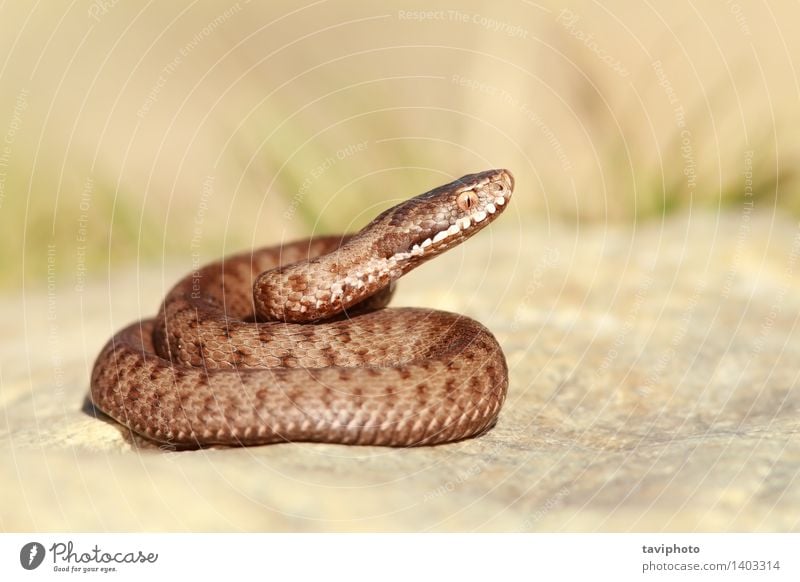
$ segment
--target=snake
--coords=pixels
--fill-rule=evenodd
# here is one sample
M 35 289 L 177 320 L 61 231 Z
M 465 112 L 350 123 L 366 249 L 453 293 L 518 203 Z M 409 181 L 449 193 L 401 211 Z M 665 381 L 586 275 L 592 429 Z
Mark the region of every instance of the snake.
M 479 322 L 460 314 L 417 307 L 387 308 L 398 278 L 475 235 L 507 209 L 515 181 L 509 170 L 497 169 L 467 175 L 389 208 L 355 234 L 319 236 L 230 256 L 190 272 L 167 293 L 156 316 L 127 326 L 108 340 L 95 361 L 90 382 L 90 398 L 95 407 L 136 435 L 170 446 L 188 448 L 303 442 L 402 447 L 443 444 L 481 435 L 495 425 L 508 389 L 508 365 L 496 337 Z

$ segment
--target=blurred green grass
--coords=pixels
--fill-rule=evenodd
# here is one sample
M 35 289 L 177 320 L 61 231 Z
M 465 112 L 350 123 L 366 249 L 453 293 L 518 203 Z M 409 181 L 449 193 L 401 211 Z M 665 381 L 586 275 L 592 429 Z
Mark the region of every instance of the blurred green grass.
M 289 2 L 263 4 L 220 2 L 147 6 L 130 3 L 107 4 L 106 10 L 57 2 L 46 11 L 20 3 L 0 7 L 0 46 L 6 58 L 0 70 L 0 143 L 15 129 L 0 164 L 0 286 L 45 284 L 47 245 L 56 245 L 59 283 L 107 278 L 110 266 L 202 259 L 291 238 L 360 228 L 385 207 L 458 176 L 490 167 L 507 167 L 517 175 L 514 215 L 497 228 L 525 228 L 551 220 L 605 222 L 646 221 L 689 209 L 741 209 L 746 204 L 800 215 L 800 194 L 796 172 L 800 89 L 792 61 L 800 42 L 789 26 L 800 14 L 800 5 L 780 2 L 767 11 L 679 3 L 655 8 L 587 2 L 526 4 L 471 1 L 455 10 L 443 4 L 328 2 L 300 8 Z M 407 15 L 423 9 L 443 14 L 423 20 Z M 87 182 L 91 183 L 89 206 L 80 201 Z M 611 60 L 624 64 L 625 76 L 606 63 Z M 752 173 L 752 193 L 744 188 L 747 171 Z

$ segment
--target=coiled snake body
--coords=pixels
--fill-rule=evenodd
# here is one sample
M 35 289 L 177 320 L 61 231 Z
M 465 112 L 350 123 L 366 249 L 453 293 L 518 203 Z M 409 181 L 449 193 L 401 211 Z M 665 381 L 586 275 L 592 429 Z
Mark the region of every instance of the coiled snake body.
M 411 446 L 454 441 L 479 434 L 494 425 L 506 394 L 508 375 L 504 354 L 492 334 L 479 323 L 462 315 L 416 308 L 382 309 L 391 296 L 394 281 L 411 269 L 463 241 L 495 219 L 507 205 L 513 189 L 513 176 L 503 169 L 468 175 L 387 210 L 354 236 L 316 238 L 227 258 L 188 275 L 168 293 L 156 318 L 135 323 L 119 332 L 107 343 L 96 360 L 91 381 L 91 398 L 98 408 L 134 432 L 154 440 L 191 447 L 214 444 L 247 445 L 291 441 L 308 441 L 368 445 Z

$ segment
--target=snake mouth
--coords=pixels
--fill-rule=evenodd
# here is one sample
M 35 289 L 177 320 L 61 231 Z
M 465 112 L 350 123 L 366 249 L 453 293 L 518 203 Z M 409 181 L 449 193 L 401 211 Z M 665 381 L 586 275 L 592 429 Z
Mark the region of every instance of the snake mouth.
M 447 239 L 459 235 L 464 236 L 469 234 L 472 229 L 476 227 L 496 213 L 506 202 L 506 198 L 502 196 L 496 198 L 494 202 L 486 205 L 485 210 L 478 211 L 468 216 L 456 219 L 448 228 L 440 230 L 434 234 L 415 244 L 409 249 L 409 253 L 413 256 L 421 255 L 429 248 L 438 248 Z

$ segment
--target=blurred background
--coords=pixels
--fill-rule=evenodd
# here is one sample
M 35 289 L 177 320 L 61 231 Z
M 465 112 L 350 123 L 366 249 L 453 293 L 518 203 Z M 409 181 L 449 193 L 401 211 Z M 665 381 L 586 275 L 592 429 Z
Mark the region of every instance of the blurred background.
M 4 4 L 0 8 L 0 251 L 0 285 L 44 286 L 48 274 L 67 288 L 109 279 L 112 266 L 175 260 L 179 265 L 294 237 L 356 229 L 393 203 L 459 176 L 491 167 L 509 167 L 517 177 L 514 228 L 540 223 L 656 221 L 670 213 L 748 205 L 800 214 L 796 161 L 800 147 L 800 83 L 792 58 L 800 53 L 800 39 L 792 30 L 800 16 L 797 2 L 627 3 L 609 7 L 599 2 L 468 1 L 458 4 L 434 2 L 191 2 L 150 3 L 108 0 Z
M 0 2 L 0 376 L 0 530 L 225 530 L 782 531 L 799 529 L 800 307 L 800 77 L 798 73 L 800 2 L 780 2 L 413 1 L 138 2 L 133 0 L 51 0 L 47 2 Z M 86 397 L 94 358 L 115 331 L 153 313 L 172 284 L 201 264 L 235 252 L 306 236 L 356 230 L 397 202 L 474 171 L 506 167 L 517 177 L 514 199 L 502 217 L 474 239 L 407 276 L 394 303 L 464 312 L 495 332 L 510 365 L 509 395 L 496 428 L 483 437 L 443 447 L 385 451 L 295 444 L 181 454 L 137 454 L 146 448 L 117 423 L 100 421 Z

